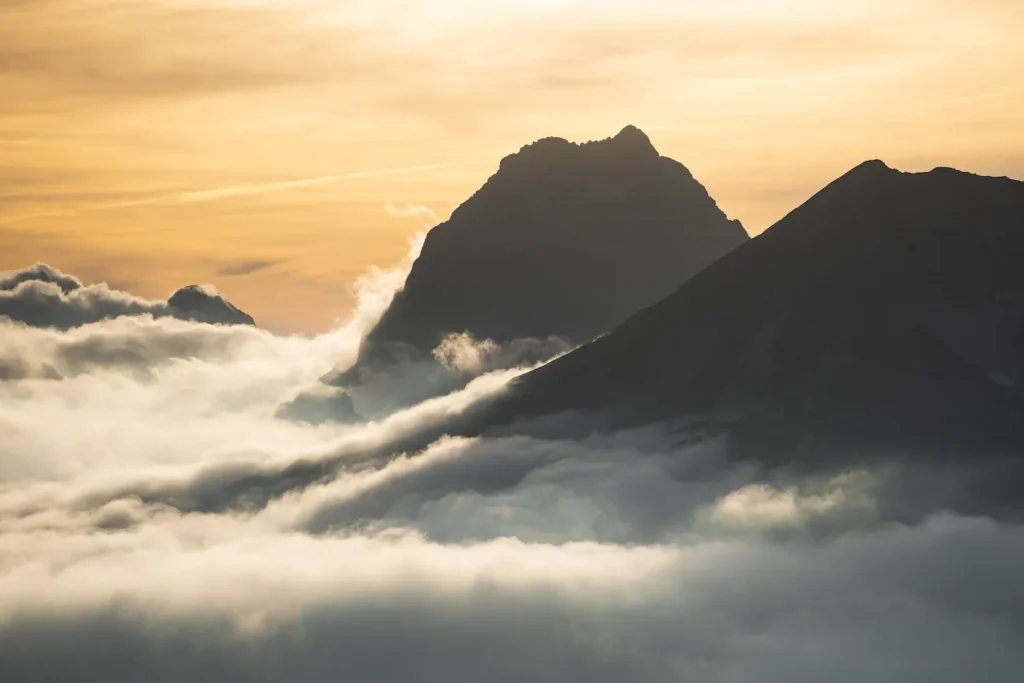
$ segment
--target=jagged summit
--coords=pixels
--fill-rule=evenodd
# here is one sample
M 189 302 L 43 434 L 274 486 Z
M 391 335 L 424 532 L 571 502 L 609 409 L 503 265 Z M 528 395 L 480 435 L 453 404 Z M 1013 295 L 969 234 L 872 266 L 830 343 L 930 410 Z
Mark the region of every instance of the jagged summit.
M 602 159 L 619 161 L 632 158 L 655 157 L 660 156 L 650 139 L 645 133 L 635 126 L 628 125 L 616 135 L 605 139 L 577 143 L 558 137 L 545 137 L 524 146 L 518 152 L 503 158 L 499 167 L 503 169 L 518 163 L 529 163 L 543 160 L 552 161 L 587 160 Z
M 557 337 L 577 344 L 607 331 L 636 310 L 659 300 L 701 269 L 749 239 L 739 222 L 726 217 L 705 189 L 682 164 L 658 154 L 646 134 L 629 125 L 612 138 L 579 144 L 559 138 L 543 138 L 502 159 L 499 170 L 445 222 L 431 230 L 404 286 L 366 340 L 357 367 L 341 382 L 347 386 L 366 364 L 378 365 L 395 356 L 394 347 L 401 348 L 400 358 L 415 353 L 428 355 L 447 334 L 469 332 L 473 337 L 503 343 L 516 339 Z
M 656 151 L 649 137 L 642 130 L 632 124 L 626 126 L 615 136 L 610 139 L 621 145 L 627 145 L 631 148 Z
M 429 352 L 446 333 L 468 331 L 478 337 L 506 341 L 516 338 L 560 336 L 581 342 L 605 331 L 638 308 L 656 301 L 709 263 L 747 239 L 740 223 L 727 219 L 705 190 L 681 164 L 656 154 L 635 154 L 651 143 L 638 129 L 628 128 L 614 138 L 579 145 L 555 138 L 544 139 L 505 159 L 502 169 L 444 223 L 431 230 L 403 288 L 370 337 L 372 341 L 401 341 Z

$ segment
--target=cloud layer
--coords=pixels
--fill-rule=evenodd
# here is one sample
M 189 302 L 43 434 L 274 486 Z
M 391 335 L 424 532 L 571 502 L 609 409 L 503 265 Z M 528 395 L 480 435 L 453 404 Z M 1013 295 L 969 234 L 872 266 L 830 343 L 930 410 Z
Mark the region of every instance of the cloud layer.
M 0 322 L 0 663 L 0 679 L 23 681 L 334 681 L 606 681 L 742 683 L 1016 681 L 1024 661 L 1019 645 L 1024 634 L 1024 528 L 1017 517 L 963 487 L 972 471 L 1015 481 L 1016 462 L 938 463 L 922 458 L 875 457 L 835 471 L 774 469 L 732 460 L 727 440 L 695 441 L 667 424 L 581 437 L 588 416 L 562 416 L 472 438 L 449 436 L 460 417 L 501 392 L 505 381 L 521 372 L 496 345 L 454 336 L 437 352 L 439 365 L 472 376 L 462 388 L 368 421 L 310 423 L 275 417 L 281 405 L 313 386 L 327 369 L 352 363 L 361 340 L 403 279 L 400 269 L 364 278 L 357 314 L 334 332 L 314 337 L 282 337 L 248 326 L 219 326 L 145 315 L 102 320 L 63 330 Z
M 149 316 L 155 318 L 171 317 L 210 323 L 239 324 L 252 324 L 253 320 L 236 309 L 213 289 L 208 287 L 189 286 L 176 292 L 166 301 L 153 301 L 114 289 L 105 283 L 85 285 L 77 278 L 41 262 L 30 267 L 12 271 L 0 272 L 0 321 L 18 321 L 30 326 L 65 330 L 95 322 L 126 316 Z

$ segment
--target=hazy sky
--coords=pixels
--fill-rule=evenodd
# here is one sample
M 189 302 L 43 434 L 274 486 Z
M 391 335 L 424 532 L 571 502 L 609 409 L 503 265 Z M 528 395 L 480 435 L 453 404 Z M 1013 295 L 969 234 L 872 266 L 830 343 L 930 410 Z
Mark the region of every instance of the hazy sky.
M 948 165 L 986 174 L 1024 177 L 1024 4 L 1017 0 L 500 0 L 0 0 L 0 270 L 46 261 L 87 281 L 105 280 L 144 296 L 162 296 L 189 282 L 212 283 L 266 327 L 288 331 L 323 331 L 351 307 L 350 283 L 370 264 L 391 265 L 407 251 L 409 238 L 469 196 L 495 170 L 501 157 L 542 136 L 556 135 L 579 141 L 608 137 L 629 122 L 647 131 L 661 152 L 686 164 L 728 213 L 757 234 L 834 177 L 863 159 L 880 158 L 905 171 Z

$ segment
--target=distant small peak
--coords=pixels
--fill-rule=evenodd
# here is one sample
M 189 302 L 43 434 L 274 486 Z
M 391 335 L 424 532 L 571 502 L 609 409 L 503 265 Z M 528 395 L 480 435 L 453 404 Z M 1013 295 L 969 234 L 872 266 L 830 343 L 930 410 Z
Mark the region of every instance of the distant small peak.
M 168 298 L 167 303 L 170 308 L 185 317 L 202 322 L 255 325 L 252 317 L 238 309 L 225 298 L 213 287 L 209 285 L 188 285 L 177 290 Z
M 939 166 L 934 168 L 928 173 L 932 175 L 955 177 L 983 177 L 976 174 L 951 167 L 945 166 Z
M 191 284 L 182 287 L 173 294 L 176 295 L 194 295 L 217 296 L 217 293 L 212 286 L 206 285 Z

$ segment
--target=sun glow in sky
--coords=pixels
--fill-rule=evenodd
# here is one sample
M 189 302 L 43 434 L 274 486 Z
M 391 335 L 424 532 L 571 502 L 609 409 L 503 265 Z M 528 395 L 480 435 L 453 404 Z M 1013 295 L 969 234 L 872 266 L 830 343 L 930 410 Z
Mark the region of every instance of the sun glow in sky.
M 449 213 L 495 171 L 500 158 L 536 138 L 555 135 L 578 141 L 608 137 L 630 122 L 644 129 L 662 153 L 685 163 L 731 217 L 739 218 L 752 234 L 760 232 L 834 177 L 862 160 L 876 157 L 907 171 L 946 165 L 986 174 L 1024 178 L 1024 4 L 1016 0 L 721 0 L 517 0 L 278 0 L 0 0 L 0 270 L 45 261 L 88 281 L 105 280 L 143 296 L 163 296 L 185 283 L 212 283 L 265 327 L 287 331 L 324 330 L 351 308 L 350 282 L 370 264 L 389 265 L 401 259 L 411 235 Z

